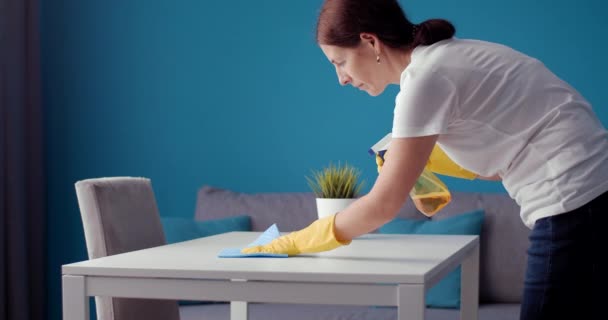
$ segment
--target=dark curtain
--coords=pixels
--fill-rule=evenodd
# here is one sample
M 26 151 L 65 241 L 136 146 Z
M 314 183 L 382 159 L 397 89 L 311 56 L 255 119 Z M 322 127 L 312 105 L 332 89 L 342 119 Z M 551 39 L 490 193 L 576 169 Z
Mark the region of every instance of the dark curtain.
M 45 240 L 46 227 L 43 134 L 43 118 L 40 98 L 39 7 L 38 0 L 0 0 L 0 319 L 31 320 L 41 320 L 45 318 L 46 296 L 45 273 L 46 273 Z

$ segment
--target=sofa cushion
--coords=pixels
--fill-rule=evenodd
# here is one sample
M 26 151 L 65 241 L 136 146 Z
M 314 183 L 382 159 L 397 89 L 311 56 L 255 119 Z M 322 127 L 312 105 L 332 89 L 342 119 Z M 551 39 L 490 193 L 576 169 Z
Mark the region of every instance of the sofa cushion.
M 196 220 L 205 220 L 221 218 L 229 216 L 239 215 L 245 212 L 251 216 L 252 230 L 257 231 L 263 231 L 276 222 L 279 230 L 288 232 L 306 227 L 316 219 L 316 207 L 314 193 L 266 193 L 246 194 L 208 186 L 204 186 L 198 192 L 195 216 Z
M 251 219 L 249 215 L 240 215 L 238 216 L 228 217 L 204 221 L 196 221 L 196 220 L 177 217 L 162 217 L 161 222 L 167 243 L 173 243 L 195 239 L 233 231 L 251 231 Z
M 530 231 L 523 223 L 519 215 L 521 209 L 507 194 L 497 193 L 483 193 L 453 192 L 453 201 L 431 219 L 436 220 L 442 220 L 458 214 L 464 207 L 475 206 L 468 210 L 483 209 L 485 213 L 484 223 L 480 237 L 480 299 L 484 302 L 518 303 L 521 301 L 526 263 L 526 252 L 528 244 L 528 236 Z
M 481 244 L 480 279 L 484 284 L 480 293 L 481 297 L 488 301 L 513 302 L 520 302 L 522 297 L 524 280 L 529 242 L 528 238 L 531 231 L 523 223 L 520 217 L 520 207 L 510 197 L 500 194 L 481 194 L 482 205 L 486 213 L 486 217 L 482 231 Z
M 519 217 L 520 207 L 505 193 L 452 192 L 452 202 L 430 219 L 441 220 L 463 212 L 481 209 L 485 210 L 485 217 L 480 238 L 480 302 L 520 303 L 522 294 L 529 231 Z M 253 231 L 263 231 L 275 222 L 281 231 L 294 231 L 305 227 L 317 218 L 314 193 L 241 193 L 204 185 L 198 192 L 195 215 L 197 220 L 205 220 L 239 215 L 245 212 L 251 215 Z M 398 213 L 398 217 L 424 220 L 428 219 L 417 210 L 411 201 L 407 201 Z
M 462 214 L 438 221 L 428 220 L 415 220 L 404 218 L 397 218 L 391 221 L 380 228 L 380 233 L 393 234 L 439 234 L 462 235 L 479 235 L 482 227 L 484 215 L 483 210 L 477 210 L 472 212 Z M 426 295 L 426 302 L 427 306 L 449 308 L 459 308 L 460 304 L 461 270 L 459 266 L 433 287 L 429 289 Z
M 486 212 L 480 238 L 480 302 L 521 303 L 526 262 L 526 251 L 529 243 L 528 238 L 530 231 L 522 222 L 520 216 L 520 208 L 514 200 L 510 198 L 508 194 L 502 193 L 452 192 L 452 200 L 449 204 L 430 219 L 435 220 L 442 220 L 464 212 L 482 209 Z M 407 201 L 398 216 L 408 217 L 416 213 L 421 216 L 411 201 Z

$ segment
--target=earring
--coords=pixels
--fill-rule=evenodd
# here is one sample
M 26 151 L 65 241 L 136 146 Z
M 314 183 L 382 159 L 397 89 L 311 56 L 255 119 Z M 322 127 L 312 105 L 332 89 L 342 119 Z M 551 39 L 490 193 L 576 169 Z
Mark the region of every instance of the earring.
M 377 55 L 376 61 L 379 65 L 380 63 L 380 57 L 381 56 Z

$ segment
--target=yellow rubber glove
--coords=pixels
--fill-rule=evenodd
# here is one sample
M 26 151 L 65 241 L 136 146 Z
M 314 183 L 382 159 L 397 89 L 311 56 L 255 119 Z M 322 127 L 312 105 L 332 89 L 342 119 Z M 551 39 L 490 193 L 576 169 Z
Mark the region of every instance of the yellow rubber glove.
M 343 245 L 348 245 L 352 241 L 340 242 L 336 239 L 334 231 L 334 223 L 336 214 L 317 220 L 307 227 L 303 229 L 275 239 L 266 245 L 246 248 L 241 250 L 242 253 L 260 253 L 287 254 L 290 256 L 306 253 L 313 253 L 332 250 Z
M 459 166 L 450 159 L 440 147 L 436 144 L 433 149 L 425 168 L 431 172 L 448 176 L 467 179 L 472 180 L 476 178 L 478 175 Z M 379 173 L 384 163 L 383 159 L 380 155 L 376 154 L 376 160 L 378 172 Z M 384 154 L 384 157 L 386 157 L 387 150 Z
M 379 174 L 384 163 L 384 159 L 377 153 L 376 152 L 375 161 L 376 159 L 377 169 L 377 170 Z M 385 154 L 386 156 L 386 153 Z
M 436 144 L 433 149 L 426 166 L 427 169 L 435 173 L 454 177 L 472 180 L 476 178 L 478 175 L 459 166 L 450 159 L 440 147 Z

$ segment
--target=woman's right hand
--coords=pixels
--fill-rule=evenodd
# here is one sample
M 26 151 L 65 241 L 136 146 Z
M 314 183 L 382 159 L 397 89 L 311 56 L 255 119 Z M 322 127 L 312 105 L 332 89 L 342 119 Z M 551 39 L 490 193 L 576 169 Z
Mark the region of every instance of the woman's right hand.
M 474 173 L 469 171 L 459 166 L 451 160 L 439 146 L 435 145 L 426 165 L 426 169 L 434 173 L 471 180 L 479 177 Z M 378 174 L 380 172 L 388 154 L 388 149 L 384 153 L 383 157 L 376 153 L 376 159 Z M 486 177 L 484 180 L 500 180 L 500 176 Z
M 436 144 L 433 149 L 426 166 L 426 169 L 434 173 L 440 174 L 453 177 L 472 180 L 477 178 L 477 174 L 469 171 L 461 167 L 448 157 L 448 155 Z
M 377 166 L 377 170 L 379 174 L 381 170 L 384 163 L 384 159 L 378 154 L 376 154 L 375 158 Z M 385 157 L 386 155 L 386 151 L 384 155 Z

